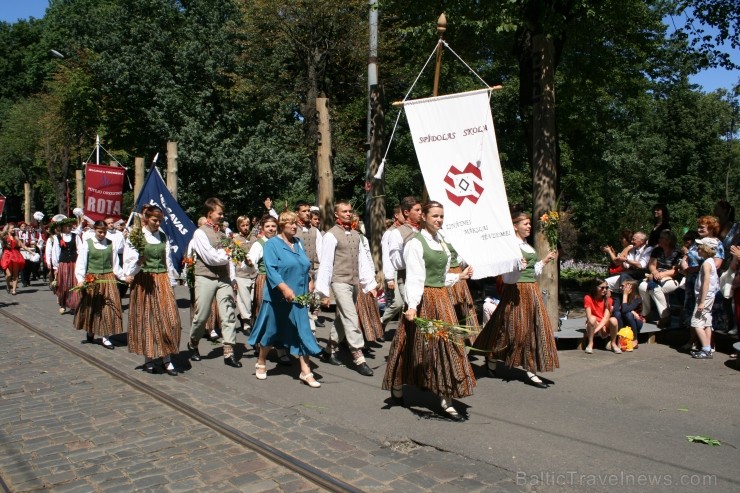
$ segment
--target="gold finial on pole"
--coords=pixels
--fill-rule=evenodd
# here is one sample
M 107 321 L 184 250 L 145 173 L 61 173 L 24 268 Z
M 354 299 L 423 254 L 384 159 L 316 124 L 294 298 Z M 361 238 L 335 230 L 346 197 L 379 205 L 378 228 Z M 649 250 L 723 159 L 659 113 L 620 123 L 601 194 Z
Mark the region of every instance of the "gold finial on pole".
M 440 42 L 437 47 L 434 81 L 433 86 L 433 97 L 438 95 L 439 82 L 441 67 L 442 49 L 442 45 Z M 443 12 L 439 17 L 437 23 L 437 29 L 439 36 L 439 40 L 441 41 L 446 31 L 447 22 L 446 17 Z

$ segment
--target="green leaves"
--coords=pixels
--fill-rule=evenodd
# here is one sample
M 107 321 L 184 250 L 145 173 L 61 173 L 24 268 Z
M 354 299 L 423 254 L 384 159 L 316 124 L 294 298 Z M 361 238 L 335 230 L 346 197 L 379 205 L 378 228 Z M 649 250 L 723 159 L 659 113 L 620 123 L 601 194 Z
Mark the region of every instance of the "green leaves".
M 697 435 L 695 436 L 686 436 L 687 440 L 692 443 L 701 443 L 712 446 L 721 446 L 721 441 L 705 436 Z

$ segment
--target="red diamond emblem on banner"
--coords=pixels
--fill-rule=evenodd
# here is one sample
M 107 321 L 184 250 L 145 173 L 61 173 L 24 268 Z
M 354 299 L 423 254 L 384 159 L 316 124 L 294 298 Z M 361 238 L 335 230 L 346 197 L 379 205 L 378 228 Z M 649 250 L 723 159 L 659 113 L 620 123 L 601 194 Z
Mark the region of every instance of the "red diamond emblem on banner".
M 480 169 L 471 163 L 468 163 L 466 167 L 461 171 L 453 165 L 448 171 L 444 179 L 446 186 L 447 197 L 455 204 L 459 206 L 467 199 L 476 204 L 484 190 L 482 183 L 482 177 Z

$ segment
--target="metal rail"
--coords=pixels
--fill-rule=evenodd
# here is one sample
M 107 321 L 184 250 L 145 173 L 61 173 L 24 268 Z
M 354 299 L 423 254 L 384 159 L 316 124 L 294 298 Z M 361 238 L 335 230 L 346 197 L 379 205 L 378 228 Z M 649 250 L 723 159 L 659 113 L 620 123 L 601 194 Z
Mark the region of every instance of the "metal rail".
M 229 439 L 296 473 L 302 477 L 331 492 L 341 492 L 362 493 L 363 490 L 357 488 L 273 447 L 268 444 L 229 425 L 139 380 L 108 364 L 86 352 L 32 325 L 0 308 L 0 314 L 80 358 L 99 369 L 139 391 L 149 395 L 158 401 L 210 428 Z M 0 489 L 4 486 L 0 478 Z

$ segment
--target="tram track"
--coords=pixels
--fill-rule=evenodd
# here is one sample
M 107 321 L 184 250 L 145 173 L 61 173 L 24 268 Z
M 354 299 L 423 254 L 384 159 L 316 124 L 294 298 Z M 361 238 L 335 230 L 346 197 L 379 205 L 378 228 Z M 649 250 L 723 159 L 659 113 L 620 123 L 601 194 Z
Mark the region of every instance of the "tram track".
M 160 390 L 137 379 L 115 367 L 29 323 L 1 308 L 0 315 L 10 320 L 88 363 L 138 391 L 145 394 L 159 402 L 209 428 L 231 441 L 260 455 L 266 459 L 291 471 L 314 484 L 330 492 L 361 492 L 364 491 L 342 480 L 324 472 L 297 458 L 283 452 L 270 445 L 223 422 Z M 3 488 L 4 483 L 0 477 L 0 491 L 9 491 Z

